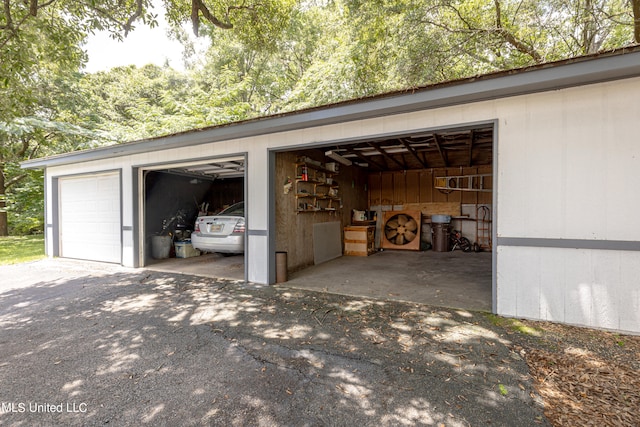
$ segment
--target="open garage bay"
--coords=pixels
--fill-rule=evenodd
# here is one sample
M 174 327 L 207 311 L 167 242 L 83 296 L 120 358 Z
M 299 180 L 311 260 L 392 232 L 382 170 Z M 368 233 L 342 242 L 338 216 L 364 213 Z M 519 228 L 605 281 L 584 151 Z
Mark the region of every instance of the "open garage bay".
M 490 311 L 492 303 L 492 270 L 491 253 L 487 252 L 475 253 L 426 251 L 422 252 L 402 251 L 382 251 L 367 257 L 356 257 L 344 256 L 322 264 L 314 266 L 290 275 L 288 282 L 283 284 L 294 288 L 314 290 L 346 295 L 357 296 L 421 303 L 440 306 L 473 310 Z

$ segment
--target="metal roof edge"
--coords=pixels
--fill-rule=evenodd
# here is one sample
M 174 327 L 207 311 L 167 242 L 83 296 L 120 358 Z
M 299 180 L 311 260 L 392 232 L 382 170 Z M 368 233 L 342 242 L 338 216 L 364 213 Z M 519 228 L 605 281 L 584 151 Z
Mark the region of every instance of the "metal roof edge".
M 22 168 L 33 169 L 142 153 L 150 149 L 162 150 L 295 130 L 390 115 L 437 108 L 578 86 L 640 76 L 640 47 L 620 49 L 609 53 L 576 58 L 553 63 L 473 77 L 457 81 L 442 83 L 426 87 L 340 103 L 332 105 L 259 118 L 138 141 L 30 160 L 21 163 Z

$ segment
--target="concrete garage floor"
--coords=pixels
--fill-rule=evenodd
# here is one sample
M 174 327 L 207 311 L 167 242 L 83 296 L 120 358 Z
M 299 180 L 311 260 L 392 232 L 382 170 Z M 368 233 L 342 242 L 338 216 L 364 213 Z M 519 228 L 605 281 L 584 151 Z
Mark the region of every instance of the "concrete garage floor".
M 149 270 L 170 273 L 190 274 L 213 278 L 220 278 L 236 280 L 244 280 L 244 255 L 234 255 L 226 257 L 217 253 L 213 254 L 207 253 L 200 256 L 187 258 L 171 258 L 160 260 L 151 259 L 145 267 Z
M 345 256 L 290 274 L 287 282 L 280 285 L 294 288 L 321 291 L 344 295 L 366 297 L 418 303 L 453 308 L 462 308 L 471 310 L 492 311 L 492 254 L 488 252 L 475 253 L 426 251 L 422 252 L 384 250 L 368 257 Z
M 472 310 L 491 311 L 492 297 L 492 271 L 491 252 L 474 253 L 426 251 L 422 252 L 385 250 L 368 257 L 345 256 L 289 274 L 288 281 L 279 286 L 345 295 L 419 303 L 454 308 L 462 308 Z M 171 258 L 164 260 L 154 260 L 145 268 L 155 271 L 198 275 L 213 278 L 223 278 L 235 280 L 244 280 L 244 255 L 225 257 L 219 254 L 205 254 L 199 257 L 185 258 Z

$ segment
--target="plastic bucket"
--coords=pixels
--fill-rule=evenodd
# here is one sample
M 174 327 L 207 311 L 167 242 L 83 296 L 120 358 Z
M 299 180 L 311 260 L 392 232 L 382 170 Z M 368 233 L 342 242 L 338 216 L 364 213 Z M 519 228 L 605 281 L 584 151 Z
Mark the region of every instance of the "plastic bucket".
M 172 240 L 171 236 L 161 235 L 152 236 L 151 247 L 152 245 L 152 257 L 155 259 L 164 259 L 169 258 Z
M 431 220 L 432 223 L 450 223 L 451 219 L 451 216 L 449 215 L 432 215 Z

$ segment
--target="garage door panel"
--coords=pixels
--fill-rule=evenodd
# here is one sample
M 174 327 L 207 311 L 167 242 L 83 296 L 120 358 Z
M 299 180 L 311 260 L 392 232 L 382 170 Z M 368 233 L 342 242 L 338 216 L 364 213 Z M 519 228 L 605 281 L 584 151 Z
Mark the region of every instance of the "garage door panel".
M 121 236 L 120 177 L 118 172 L 104 174 L 73 177 L 59 179 L 59 194 L 60 256 L 64 257 L 108 262 L 121 263 Z

